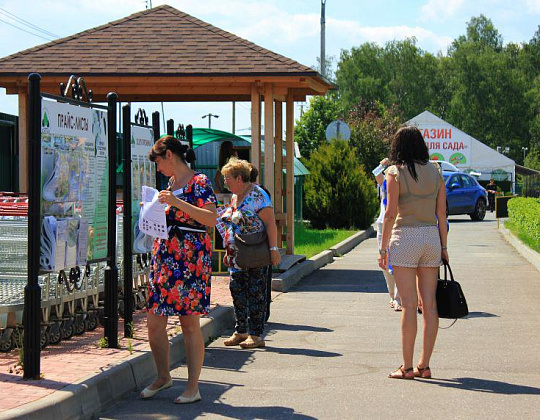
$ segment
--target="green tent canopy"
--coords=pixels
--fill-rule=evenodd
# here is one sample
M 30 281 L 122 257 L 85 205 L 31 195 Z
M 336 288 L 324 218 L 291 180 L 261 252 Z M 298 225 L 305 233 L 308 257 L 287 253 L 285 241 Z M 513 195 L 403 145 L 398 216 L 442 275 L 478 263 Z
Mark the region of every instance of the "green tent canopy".
M 223 141 L 228 140 L 235 141 L 233 140 L 249 141 L 249 140 L 231 133 L 219 130 L 214 129 L 202 128 L 193 128 L 193 147 L 194 149 L 198 147 L 214 141 Z

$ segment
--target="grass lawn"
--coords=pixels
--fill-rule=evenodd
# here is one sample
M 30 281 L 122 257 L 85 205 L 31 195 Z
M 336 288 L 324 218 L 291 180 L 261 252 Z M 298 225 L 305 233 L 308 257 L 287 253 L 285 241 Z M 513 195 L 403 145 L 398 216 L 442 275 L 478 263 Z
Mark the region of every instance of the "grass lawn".
M 521 231 L 522 230 L 509 220 L 505 222 L 505 227 L 509 230 L 523 242 L 527 246 L 535 251 L 540 253 L 540 244 L 537 242 L 526 233 Z
M 330 229 L 320 230 L 309 228 L 309 226 L 300 222 L 295 222 L 295 254 L 302 254 L 309 258 L 339 243 L 349 237 L 358 232 L 357 230 L 344 230 Z

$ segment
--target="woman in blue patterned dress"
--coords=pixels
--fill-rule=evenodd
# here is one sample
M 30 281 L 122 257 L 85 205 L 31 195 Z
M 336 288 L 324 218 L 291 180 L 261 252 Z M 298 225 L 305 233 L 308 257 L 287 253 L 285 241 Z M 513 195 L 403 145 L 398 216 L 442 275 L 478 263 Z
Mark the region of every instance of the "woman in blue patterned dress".
M 267 303 L 266 291 L 268 270 L 267 266 L 243 269 L 236 264 L 234 242 L 234 234 L 247 234 L 260 232 L 266 230 L 270 249 L 270 258 L 273 265 L 279 264 L 280 260 L 277 229 L 272 204 L 269 196 L 260 186 L 250 181 L 256 177 L 253 171 L 258 171 L 249 162 L 232 157 L 222 170 L 227 187 L 233 194 L 230 204 L 220 216 L 220 221 L 225 227 L 224 241 L 226 246 L 225 264 L 229 267 L 230 275 L 230 289 L 233 300 L 236 322 L 235 331 L 231 337 L 223 342 L 227 346 L 239 345 L 243 348 L 250 348 L 265 347 L 265 342 L 261 337 L 263 333 Z
M 171 188 L 159 192 L 159 202 L 167 204 L 166 215 L 169 236 L 168 240 L 156 239 L 154 245 L 147 306 L 148 314 L 147 320 L 149 340 L 157 369 L 158 378 L 140 393 L 142 398 L 150 398 L 161 390 L 172 386 L 172 380 L 169 369 L 169 345 L 166 329 L 168 316 L 179 316 L 186 350 L 188 374 L 187 386 L 183 393 L 175 399 L 174 403 L 190 403 L 201 399 L 198 387 L 198 381 L 204 358 L 204 342 L 200 326 L 200 316 L 209 313 L 211 284 L 211 241 L 205 226 L 214 226 L 216 222 L 216 199 L 210 183 L 205 175 L 193 171 L 187 164 L 195 160 L 194 151 L 172 136 L 164 136 L 156 142 L 149 155 L 150 160 L 157 164 L 157 170 L 173 180 Z

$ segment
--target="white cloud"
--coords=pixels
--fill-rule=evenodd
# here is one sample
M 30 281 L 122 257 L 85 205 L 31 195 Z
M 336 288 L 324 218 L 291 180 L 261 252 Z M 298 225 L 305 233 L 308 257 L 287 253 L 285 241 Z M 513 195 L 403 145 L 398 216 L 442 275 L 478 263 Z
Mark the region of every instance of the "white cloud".
M 453 16 L 464 4 L 464 0 L 429 0 L 420 8 L 420 21 L 428 21 L 435 20 L 442 21 L 447 19 Z
M 540 0 L 525 0 L 525 5 L 528 11 L 532 13 L 540 13 Z
M 387 41 L 398 40 L 414 37 L 418 42 L 418 46 L 423 49 L 430 51 L 437 51 L 441 50 L 445 51 L 452 41 L 452 37 L 438 35 L 431 31 L 418 26 L 414 27 L 402 25 L 400 26 L 386 26 L 370 27 L 362 26 L 357 22 L 330 19 L 329 22 L 332 32 L 347 39 L 347 43 L 351 46 L 356 46 L 364 42 L 374 42 L 380 45 L 384 45 Z M 340 40 L 344 48 L 345 44 L 344 40 Z

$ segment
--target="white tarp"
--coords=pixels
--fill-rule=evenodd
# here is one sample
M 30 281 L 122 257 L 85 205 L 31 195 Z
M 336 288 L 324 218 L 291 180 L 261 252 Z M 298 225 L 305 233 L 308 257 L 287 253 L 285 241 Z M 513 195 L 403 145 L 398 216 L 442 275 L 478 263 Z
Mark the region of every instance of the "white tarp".
M 419 128 L 428 147 L 431 160 L 444 160 L 452 163 L 465 172 L 473 171 L 482 173 L 479 180 L 489 180 L 492 176 L 497 180 L 510 180 L 514 185 L 515 179 L 515 161 L 496 151 L 428 111 L 423 112 L 406 123 Z

